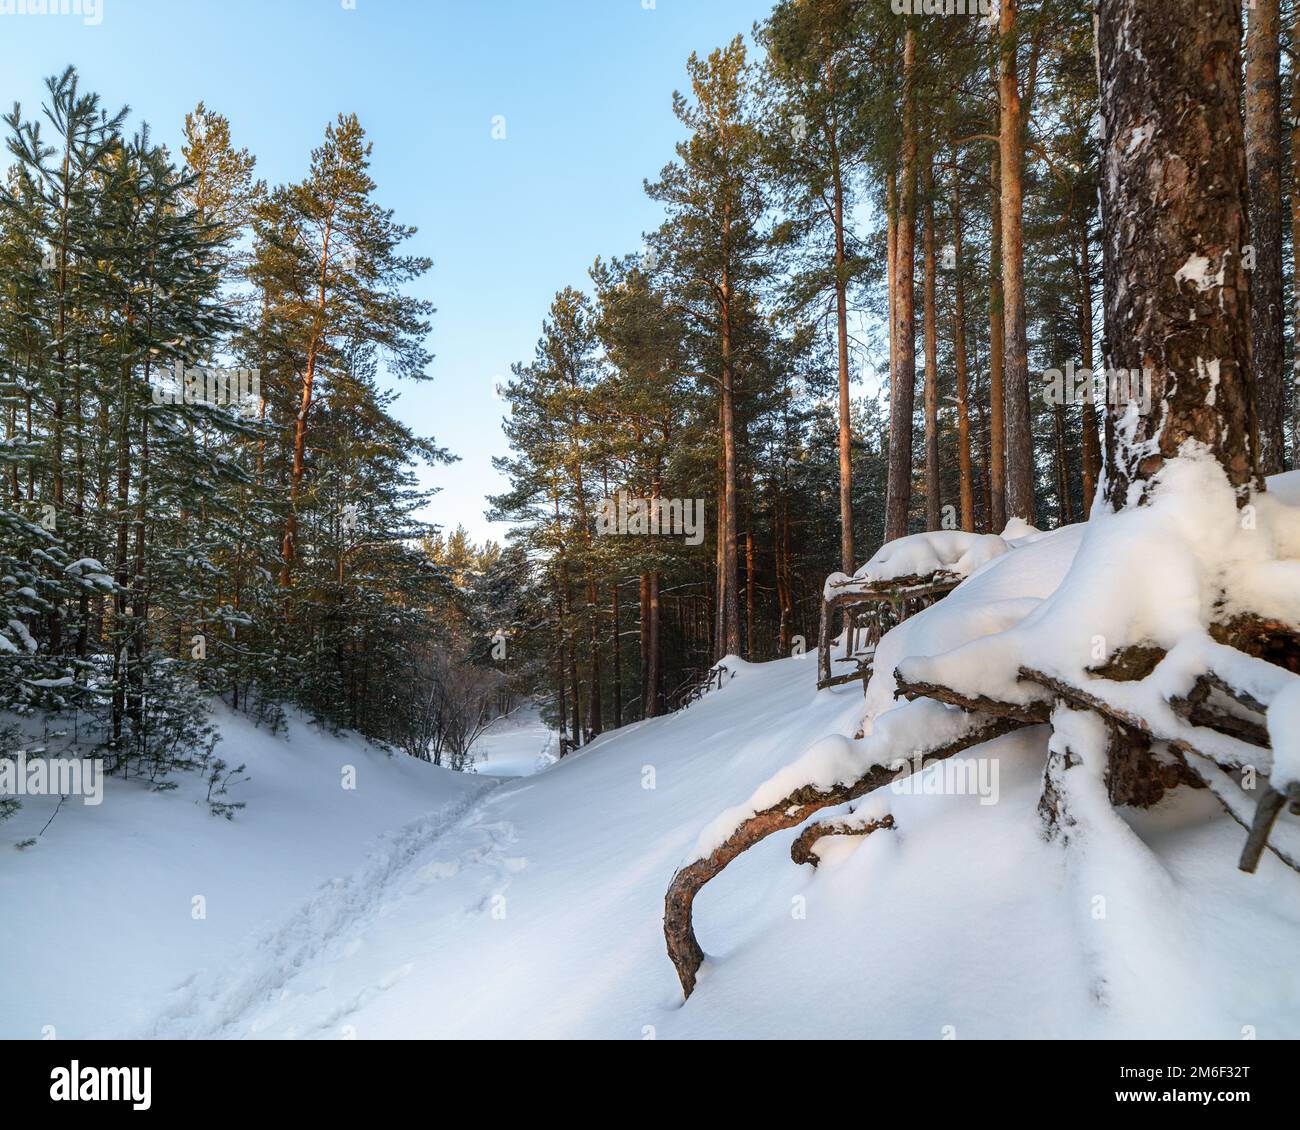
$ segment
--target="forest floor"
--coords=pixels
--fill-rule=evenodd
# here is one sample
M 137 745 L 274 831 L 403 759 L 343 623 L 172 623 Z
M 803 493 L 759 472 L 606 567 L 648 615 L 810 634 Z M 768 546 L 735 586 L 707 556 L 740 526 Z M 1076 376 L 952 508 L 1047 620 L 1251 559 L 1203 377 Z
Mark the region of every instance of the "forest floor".
M 1300 1036 L 1300 978 L 1292 955 L 1300 921 L 1300 878 L 1267 855 L 1254 877 L 1235 869 L 1243 835 L 1205 792 L 1182 789 L 1155 811 L 1124 814 L 1152 865 L 1113 875 L 1097 857 L 1080 867 L 1042 838 L 1036 810 L 1046 747 L 1042 729 L 1018 732 L 980 748 L 982 792 L 941 792 L 940 764 L 907 793 L 884 789 L 898 829 L 864 838 L 823 841 L 818 869 L 789 861 L 790 832 L 761 842 L 705 889 L 696 903 L 697 930 L 708 956 L 695 994 L 685 1006 L 662 939 L 663 892 L 703 827 L 825 733 L 852 733 L 863 715 L 860 685 L 816 693 L 814 655 L 755 666 L 733 661 L 734 678 L 683 713 L 627 727 L 529 777 L 452 774 L 295 723 L 284 740 L 222 715 L 223 755 L 247 760 L 250 779 L 233 792 L 249 804 L 230 822 L 209 816 L 193 781 L 164 796 L 112 779 L 102 806 L 67 805 L 32 849 L 10 853 L 0 870 L 0 945 L 8 956 L 0 982 L 0 1037 L 37 1037 L 50 1025 L 60 1037 L 858 1037 L 1153 1036 L 1222 1038 Z M 500 729 L 484 766 L 505 770 L 541 753 L 533 722 Z M 0 828 L 0 848 L 35 834 L 50 815 L 41 799 Z M 339 787 L 343 765 L 357 766 L 357 790 Z

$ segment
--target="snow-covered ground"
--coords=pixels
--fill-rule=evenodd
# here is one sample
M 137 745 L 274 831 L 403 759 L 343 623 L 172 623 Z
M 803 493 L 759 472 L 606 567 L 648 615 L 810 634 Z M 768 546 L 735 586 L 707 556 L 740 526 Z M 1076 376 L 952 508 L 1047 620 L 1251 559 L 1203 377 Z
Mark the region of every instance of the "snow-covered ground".
M 541 720 L 539 709 L 529 704 L 518 708 L 509 715 L 496 720 L 471 747 L 473 772 L 500 777 L 523 777 L 534 773 L 558 761 L 558 736 Z
M 151 1022 L 182 985 L 204 968 L 216 973 L 237 965 L 258 931 L 278 929 L 275 961 L 313 952 L 313 936 L 382 897 L 386 878 L 496 782 L 430 766 L 401 755 L 388 756 L 354 737 L 334 737 L 296 718 L 286 734 L 275 738 L 240 715 L 221 710 L 216 719 L 224 738 L 218 753 L 232 764 L 247 763 L 246 780 L 233 784 L 227 800 L 248 802 L 231 822 L 209 815 L 203 782 L 194 775 L 178 775 L 176 792 L 153 794 L 135 780 L 107 779 L 102 804 L 88 806 L 70 798 L 44 832 L 58 799 L 29 796 L 16 816 L 0 826 L 0 1038 L 38 1038 L 50 1027 L 58 1037 L 106 1037 L 131 1032 Z M 37 844 L 20 852 L 13 846 L 35 836 Z M 242 972 L 275 978 L 270 967 Z
M 533 714 L 493 728 L 476 773 L 452 774 L 294 723 L 286 741 L 223 713 L 223 757 L 247 761 L 251 779 L 234 790 L 249 805 L 230 822 L 209 817 L 194 779 L 170 795 L 147 795 L 136 783 L 110 779 L 102 806 L 66 805 L 33 848 L 0 856 L 0 1036 L 94 1036 L 383 1038 L 404 1037 L 1194 1037 L 1300 1037 L 1300 878 L 1268 853 L 1253 876 L 1236 868 L 1244 836 L 1206 790 L 1179 789 L 1151 811 L 1118 810 L 1084 792 L 1067 843 L 1045 841 L 1037 809 L 1047 748 L 1046 726 L 1015 732 L 864 799 L 858 820 L 892 814 L 894 830 L 821 840 L 817 869 L 789 860 L 794 830 L 771 836 L 733 862 L 696 900 L 696 927 L 707 956 L 694 996 L 685 1004 L 662 937 L 663 897 L 675 869 L 733 826 L 778 775 L 832 773 L 849 752 L 886 738 L 904 713 L 950 727 L 954 719 L 929 701 L 894 708 L 893 665 L 1017 625 L 1054 591 L 1076 555 L 1081 529 L 1022 540 L 980 566 L 954 594 L 885 637 L 867 698 L 858 684 L 817 692 L 814 655 L 760 665 L 729 661 L 734 677 L 682 713 L 625 728 L 552 765 L 548 735 Z M 38 834 L 53 802 L 33 801 L 0 828 L 0 847 Z M 1072 748 L 1095 749 L 1089 714 L 1056 720 Z M 347 765 L 356 767 L 356 790 L 341 787 Z
M 252 780 L 240 788 L 250 805 L 231 823 L 209 817 L 189 793 L 149 797 L 114 779 L 100 808 L 66 807 L 35 849 L 11 854 L 0 872 L 0 942 L 8 958 L 0 975 L 0 1036 L 36 1036 L 47 1023 L 66 1036 L 379 1037 L 428 1036 L 907 1036 L 1181 1036 L 1300 1035 L 1300 977 L 1292 957 L 1300 919 L 1300 880 L 1269 855 L 1255 877 L 1235 870 L 1242 835 L 1204 791 L 1179 790 L 1174 801 L 1128 820 L 1145 845 L 1142 866 L 1120 874 L 1041 839 L 1035 811 L 1044 756 L 1040 732 L 1013 734 L 979 751 L 997 762 L 996 796 L 884 792 L 899 828 L 860 840 L 824 841 L 820 868 L 796 867 L 787 856 L 792 834 L 773 836 L 733 864 L 697 900 L 699 937 L 709 954 L 696 993 L 685 1006 L 661 936 L 662 899 L 672 873 L 708 823 L 798 754 L 815 734 L 852 732 L 863 712 L 860 687 L 814 692 L 814 657 L 734 667 L 737 677 L 681 714 L 630 727 L 535 775 L 507 781 L 440 771 L 295 726 L 286 744 L 224 717 L 227 752 L 246 751 Z M 8 842 L 34 833 L 44 810 L 35 802 L 0 830 Z M 343 765 L 358 766 L 358 790 L 339 788 Z M 192 896 L 206 896 L 207 919 L 191 918 Z

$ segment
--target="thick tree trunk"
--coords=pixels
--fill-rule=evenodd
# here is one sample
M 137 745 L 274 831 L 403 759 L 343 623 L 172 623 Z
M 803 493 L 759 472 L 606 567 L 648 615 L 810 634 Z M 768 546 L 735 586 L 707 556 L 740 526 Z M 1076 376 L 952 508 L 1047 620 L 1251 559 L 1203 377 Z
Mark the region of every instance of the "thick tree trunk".
M 1034 490 L 1034 456 L 1030 405 L 1027 336 L 1023 268 L 1022 181 L 1023 151 L 1023 128 L 1016 56 L 1018 0 L 1000 0 L 999 69 L 1002 276 L 1005 351 L 1003 369 L 1006 430 L 1006 497 L 1008 517 L 1019 517 L 1032 524 L 1036 521 Z
M 1243 127 L 1239 110 L 1241 6 L 1231 0 L 1100 0 L 1098 39 L 1104 143 L 1101 186 L 1105 249 L 1106 363 L 1108 370 L 1135 370 L 1150 381 L 1152 411 L 1142 414 L 1109 404 L 1106 499 L 1114 511 L 1143 502 L 1153 477 L 1189 440 L 1198 443 L 1219 462 L 1242 502 L 1260 482 L 1255 450 L 1256 414 L 1250 370 L 1249 281 L 1240 250 L 1249 243 Z
M 1294 314 L 1293 341 L 1300 344 L 1300 67 L 1292 64 L 1290 145 L 1292 169 L 1292 186 L 1290 198 L 1293 266 L 1292 277 L 1292 299 L 1295 306 Z M 1291 390 L 1293 418 L 1293 437 L 1292 468 L 1300 467 L 1300 347 L 1293 351 L 1293 368 Z M 1292 48 L 1300 46 L 1300 8 L 1297 8 L 1291 36 Z
M 891 541 L 907 534 L 911 496 L 913 415 L 915 390 L 914 269 L 916 203 L 917 147 L 914 99 L 915 41 L 913 29 L 909 27 L 905 34 L 902 122 L 903 138 L 901 195 L 895 241 L 893 336 L 895 345 L 891 385 L 890 425 L 885 540 Z
M 1258 454 L 1261 472 L 1267 476 L 1284 470 L 1284 417 L 1285 413 L 1283 319 L 1280 64 L 1280 0 L 1251 0 L 1248 6 L 1246 49 L 1245 145 L 1250 203 L 1250 231 L 1255 263 L 1251 279 L 1252 352 L 1259 423 Z
M 923 316 L 925 348 L 924 395 L 926 503 L 928 530 L 939 530 L 942 524 L 942 502 L 938 424 L 938 393 L 935 232 L 933 199 L 934 185 L 932 164 L 927 160 L 925 175 L 925 212 L 923 242 L 924 272 Z

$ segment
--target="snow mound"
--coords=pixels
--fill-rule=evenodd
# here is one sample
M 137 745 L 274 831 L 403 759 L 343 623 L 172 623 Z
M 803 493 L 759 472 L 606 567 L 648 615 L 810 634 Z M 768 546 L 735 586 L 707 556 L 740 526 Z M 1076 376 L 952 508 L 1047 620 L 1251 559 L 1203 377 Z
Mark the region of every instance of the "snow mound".
M 1002 537 L 957 531 L 932 531 L 903 537 L 887 543 L 854 575 L 854 580 L 875 583 L 891 581 L 901 577 L 922 576 L 945 573 L 966 577 L 983 564 L 1007 552 L 1010 547 Z
M 996 535 L 983 535 L 961 531 L 931 531 L 902 537 L 886 543 L 851 577 L 841 572 L 831 573 L 824 586 L 823 595 L 826 600 L 844 592 L 905 578 L 964 578 L 1014 547 L 1012 542 Z M 1029 534 L 1036 533 L 1031 526 L 1021 523 Z M 1016 536 L 1025 536 L 1017 528 Z

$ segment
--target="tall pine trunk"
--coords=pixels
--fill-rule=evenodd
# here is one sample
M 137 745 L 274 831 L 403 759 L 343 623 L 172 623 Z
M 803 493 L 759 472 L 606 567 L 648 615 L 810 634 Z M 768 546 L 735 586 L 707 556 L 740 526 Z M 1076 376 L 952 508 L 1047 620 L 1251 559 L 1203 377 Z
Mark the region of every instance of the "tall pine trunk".
M 838 121 L 833 115 L 830 144 L 833 198 L 833 222 L 835 233 L 835 279 L 839 413 L 838 447 L 841 539 L 841 569 L 850 575 L 855 571 L 852 499 L 852 465 L 847 285 L 843 178 L 838 145 Z
M 902 119 L 902 173 L 894 256 L 893 363 L 891 382 L 890 424 L 885 539 L 891 541 L 907 534 L 911 495 L 913 418 L 915 390 L 915 342 L 914 277 L 917 161 L 917 145 L 914 98 L 915 38 L 911 26 L 905 32 Z
M 941 528 L 942 518 L 938 424 L 938 392 L 935 233 L 933 198 L 934 189 L 933 168 L 931 161 L 927 158 L 924 181 L 925 211 L 923 242 L 924 274 L 923 316 L 925 347 L 924 394 L 924 423 L 927 528 L 932 531 Z
M 962 209 L 959 174 L 954 152 L 952 167 L 952 199 L 951 222 L 953 238 L 954 287 L 953 335 L 957 409 L 960 518 L 962 530 L 972 533 L 975 529 L 972 457 L 970 428 L 968 359 L 966 341 L 966 304 L 963 271 Z
M 990 295 L 989 300 L 990 328 L 988 454 L 988 473 L 989 503 L 987 511 L 991 532 L 1001 533 L 1006 524 L 1004 345 L 1004 300 L 1002 284 L 1002 215 L 1001 206 L 1002 178 L 1000 149 L 995 145 L 991 165 Z
M 1000 0 L 999 77 L 1001 192 L 1001 227 L 1004 333 L 1004 354 L 1003 373 L 1006 431 L 1006 502 L 1008 516 L 1021 518 L 1032 524 L 1036 521 L 1034 490 L 1034 458 L 1029 389 L 1028 354 L 1023 267 L 1023 128 L 1017 66 L 1017 28 L 1018 0 Z

